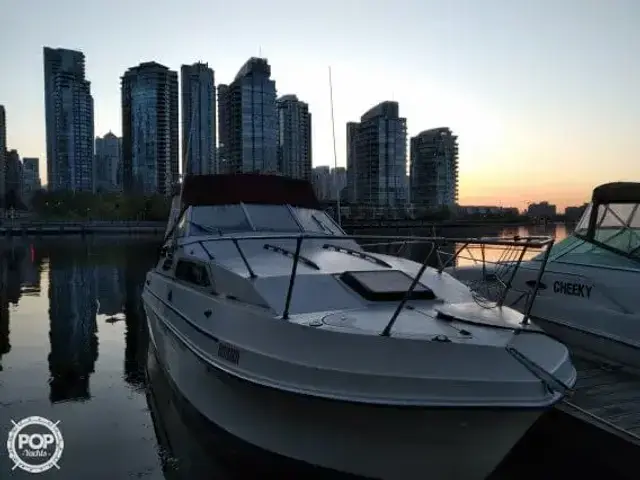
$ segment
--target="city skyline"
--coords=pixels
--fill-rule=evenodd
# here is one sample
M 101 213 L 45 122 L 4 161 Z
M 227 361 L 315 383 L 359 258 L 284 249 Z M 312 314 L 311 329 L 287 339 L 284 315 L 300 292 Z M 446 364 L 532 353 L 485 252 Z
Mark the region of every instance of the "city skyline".
M 135 20 L 150 9 L 141 1 L 123 17 L 118 13 L 126 4 L 114 2 L 110 12 L 69 2 L 43 19 L 28 14 L 39 2 L 30 1 L 9 5 L 1 43 L 12 47 L 3 51 L 1 60 L 13 73 L 0 79 L 0 102 L 7 108 L 8 148 L 16 148 L 22 156 L 40 158 L 40 171 L 46 172 L 41 50 L 43 45 L 82 50 L 87 59 L 87 73 L 95 103 L 95 132 L 99 137 L 110 131 L 121 137 L 119 77 L 129 67 L 152 59 L 177 71 L 182 64 L 206 61 L 216 73 L 216 82 L 229 82 L 244 59 L 262 53 L 273 67 L 279 94 L 293 93 L 306 102 L 314 116 L 314 166 L 333 164 L 327 66 L 333 69 L 338 166 L 346 166 L 345 124 L 384 100 L 397 100 L 407 120 L 409 138 L 426 129 L 448 126 L 460 139 L 460 204 L 510 204 L 521 208 L 531 201 L 548 200 L 561 206 L 582 204 L 596 184 L 640 177 L 640 142 L 633 127 L 640 122 L 640 101 L 635 91 L 640 73 L 636 59 L 640 53 L 640 33 L 632 28 L 640 14 L 640 4 L 617 0 L 615 8 L 569 0 L 560 4 L 545 1 L 525 6 L 496 1 L 481 6 L 472 2 L 459 2 L 457 6 L 411 2 L 384 8 L 368 2 L 366 19 L 357 17 L 357 1 L 348 7 L 326 4 L 300 9 L 284 1 L 268 8 L 258 3 L 230 9 L 224 20 L 188 14 L 211 5 L 198 2 L 153 11 L 147 23 Z M 291 10 L 291 28 L 277 33 L 261 23 L 275 9 Z M 239 21 L 254 34 L 227 43 L 214 40 L 237 32 Z M 393 38 L 375 33 L 389 28 L 388 21 L 398 25 Z M 115 23 L 101 20 L 105 15 L 119 24 L 117 36 L 109 26 Z M 424 7 L 430 15 L 419 14 Z

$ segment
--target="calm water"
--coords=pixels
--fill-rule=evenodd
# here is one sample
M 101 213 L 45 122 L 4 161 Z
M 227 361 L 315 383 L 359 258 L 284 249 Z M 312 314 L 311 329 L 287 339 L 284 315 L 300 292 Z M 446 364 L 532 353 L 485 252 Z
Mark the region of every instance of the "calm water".
M 12 461 L 6 456 L 5 441 L 13 422 L 35 414 L 58 422 L 65 441 L 64 452 L 57 469 L 40 474 L 40 478 L 95 479 L 147 478 L 152 479 L 249 478 L 246 471 L 239 472 L 233 462 L 233 447 L 225 451 L 226 444 L 181 402 L 147 351 L 148 337 L 140 297 L 145 273 L 155 261 L 160 239 L 135 239 L 108 237 L 83 239 L 70 237 L 45 239 L 0 239 L 0 473 L 0 478 L 25 478 L 29 475 L 19 470 L 11 471 Z M 501 470 L 501 478 L 557 478 L 547 472 L 533 477 L 531 465 L 540 463 L 545 442 L 533 440 L 523 453 L 518 453 Z M 292 471 L 291 479 L 310 475 Z M 561 225 L 556 232 L 559 237 L 566 235 Z M 421 250 L 407 252 L 420 257 Z M 503 231 L 510 236 L 515 231 Z M 548 435 L 548 429 L 539 435 Z

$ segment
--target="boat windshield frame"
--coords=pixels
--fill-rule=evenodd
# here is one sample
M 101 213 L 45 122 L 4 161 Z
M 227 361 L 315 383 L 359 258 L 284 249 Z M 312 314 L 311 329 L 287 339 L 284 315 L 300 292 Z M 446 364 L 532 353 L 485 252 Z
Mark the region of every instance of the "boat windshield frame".
M 294 206 L 287 204 L 253 204 L 240 202 L 226 205 L 199 205 L 189 206 L 182 211 L 175 223 L 175 229 L 168 233 L 166 237 L 184 237 L 193 235 L 192 230 L 197 228 L 202 234 L 209 235 L 225 236 L 237 234 L 262 233 L 287 233 L 302 234 L 306 233 L 337 236 L 343 236 L 347 233 L 324 211 L 310 208 Z M 201 217 L 210 217 L 223 212 L 232 217 L 233 224 L 224 225 L 206 220 Z M 275 220 L 278 216 L 280 223 L 274 222 L 273 226 L 266 224 L 263 219 Z M 264 214 L 257 215 L 260 209 L 265 210 Z
M 569 257 L 576 254 L 575 250 L 586 242 L 600 249 L 640 264 L 640 183 L 618 182 L 599 186 L 594 190 L 591 203 L 587 206 L 572 235 L 566 239 L 554 245 L 556 251 L 551 254 L 550 261 L 586 264 L 582 261 L 571 261 Z M 571 237 L 583 241 L 566 244 Z M 626 247 L 621 246 L 626 242 Z

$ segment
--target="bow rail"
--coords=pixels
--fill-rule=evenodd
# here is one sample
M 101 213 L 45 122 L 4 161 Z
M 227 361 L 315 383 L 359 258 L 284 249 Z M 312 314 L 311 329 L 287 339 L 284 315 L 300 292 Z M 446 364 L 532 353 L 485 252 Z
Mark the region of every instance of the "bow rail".
M 290 234 L 261 234 L 255 235 L 243 233 L 242 236 L 230 234 L 197 239 L 187 239 L 178 245 L 165 245 L 163 252 L 168 256 L 168 252 L 191 245 L 198 244 L 213 258 L 205 244 L 213 242 L 232 242 L 238 251 L 251 279 L 258 278 L 242 248 L 242 243 L 248 241 L 259 241 L 272 242 L 276 240 L 295 240 L 295 250 L 290 255 L 293 260 L 282 318 L 289 319 L 289 312 L 299 264 L 310 262 L 301 253 L 304 241 L 319 240 L 325 241 L 321 248 L 332 249 L 373 261 L 379 266 L 387 263 L 368 252 L 366 249 L 399 245 L 396 255 L 410 245 L 428 245 L 428 254 L 421 260 L 417 260 L 421 265 L 381 335 L 388 336 L 396 320 L 411 296 L 424 272 L 430 265 L 435 253 L 436 263 L 435 268 L 441 275 L 446 268 L 455 265 L 456 259 L 465 258 L 482 263 L 482 276 L 480 280 L 466 283 L 471 289 L 475 302 L 486 308 L 502 308 L 517 271 L 528 252 L 539 250 L 543 251 L 536 281 L 530 294 L 524 311 L 522 325 L 528 324 L 531 312 L 549 256 L 554 239 L 548 236 L 480 237 L 408 236 L 368 235 Z M 350 240 L 357 242 L 363 251 L 345 247 L 338 244 Z M 500 252 L 497 261 L 487 260 L 487 253 L 491 250 Z M 486 264 L 496 265 L 490 272 L 486 268 Z M 497 297 L 498 301 L 490 302 L 487 297 Z M 453 247 L 453 252 L 444 251 L 444 247 Z M 272 248 L 273 244 L 265 243 L 265 248 Z M 460 256 L 465 251 L 469 253 L 469 257 Z M 474 252 L 481 257 L 476 258 Z

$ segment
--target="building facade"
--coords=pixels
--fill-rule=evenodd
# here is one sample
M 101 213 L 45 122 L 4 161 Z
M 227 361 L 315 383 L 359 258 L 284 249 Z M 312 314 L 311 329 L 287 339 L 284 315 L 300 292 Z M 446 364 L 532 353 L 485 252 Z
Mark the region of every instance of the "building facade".
M 239 71 L 233 82 L 228 85 L 219 85 L 218 96 L 220 148 L 225 172 L 251 172 L 278 173 L 278 119 L 276 103 L 276 88 L 275 81 L 271 79 L 271 68 L 266 59 L 253 57 L 247 61 Z
M 178 159 L 179 154 L 178 103 L 178 73 L 156 62 L 147 62 L 127 70 L 121 79 L 122 121 L 122 132 L 123 186 L 126 191 L 149 195 L 154 194 L 171 195 L 174 187 L 179 182 Z
M 0 206 L 4 204 L 6 189 L 5 191 L 5 187 L 6 155 L 7 146 L 6 137 L 6 114 L 4 106 L 0 104 Z
M 93 99 L 91 95 L 90 84 L 85 78 L 85 58 L 82 52 L 64 49 L 55 49 L 44 46 L 45 121 L 46 126 L 47 160 L 47 181 L 49 190 L 95 191 L 95 173 L 93 149 L 94 125 Z
M 278 171 L 286 176 L 299 179 L 311 180 L 312 158 L 312 122 L 308 104 L 299 100 L 296 95 L 284 95 L 277 100 L 278 126 Z
M 214 71 L 205 63 L 196 63 L 192 65 L 181 65 L 182 128 L 182 174 L 213 174 L 218 173 L 218 168 L 216 156 L 216 90 L 214 81 Z
M 311 181 L 317 197 L 320 201 L 335 201 L 339 198 L 344 201 L 344 190 L 346 186 L 346 171 L 344 167 L 332 168 L 328 166 L 319 166 L 312 169 Z
M 96 137 L 95 142 L 96 183 L 97 191 L 107 192 L 112 191 L 120 191 L 122 188 L 122 138 L 118 137 L 110 131 L 102 137 Z
M 416 207 L 429 209 L 454 208 L 458 201 L 458 146 L 457 137 L 449 128 L 444 127 L 422 131 L 410 140 L 410 182 L 409 186 L 411 203 Z
M 34 157 L 25 157 L 22 161 L 22 198 L 24 203 L 28 205 L 36 192 L 41 189 L 41 184 L 39 164 L 39 159 Z
M 5 187 L 6 191 L 5 198 L 5 208 L 18 208 L 22 205 L 23 175 L 22 163 L 19 154 L 16 150 L 9 150 L 6 155 Z
M 347 124 L 347 189 L 350 200 L 361 205 L 384 208 L 403 208 L 407 201 L 406 180 L 405 182 L 407 164 L 406 153 L 407 132 L 406 127 L 406 119 L 399 116 L 399 106 L 397 102 L 386 101 L 375 106 L 363 115 L 360 122 Z

